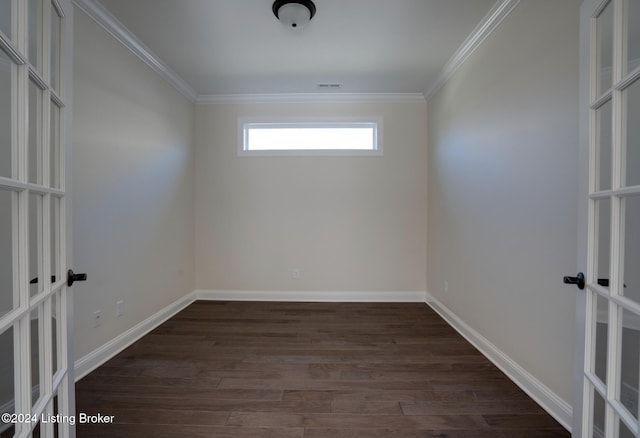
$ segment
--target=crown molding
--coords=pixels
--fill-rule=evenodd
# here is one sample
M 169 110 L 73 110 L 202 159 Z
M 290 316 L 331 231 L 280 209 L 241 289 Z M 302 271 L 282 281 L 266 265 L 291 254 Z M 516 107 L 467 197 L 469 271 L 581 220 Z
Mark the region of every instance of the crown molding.
M 95 0 L 72 0 L 74 5 L 92 19 L 114 37 L 164 79 L 170 83 L 175 89 L 192 102 L 196 102 L 197 94 L 193 88 L 146 46 L 116 18 Z
M 512 11 L 515 7 L 519 4 L 520 0 L 499 0 L 468 37 L 445 65 L 442 71 L 433 85 L 425 94 L 427 100 L 434 96 L 484 41 L 500 24 Z
M 421 93 L 288 93 L 280 93 L 276 94 L 238 94 L 216 95 L 199 95 L 195 102 L 202 105 L 211 104 L 230 104 L 253 103 L 360 103 L 364 102 L 373 103 L 412 103 L 425 102 L 425 96 Z
M 137 56 L 190 101 L 200 104 L 276 103 L 359 103 L 363 102 L 376 103 L 390 102 L 400 103 L 423 102 L 434 96 L 482 43 L 498 26 L 518 4 L 521 0 L 499 0 L 488 13 L 446 64 L 433 86 L 425 93 L 308 93 L 200 95 L 181 77 L 147 47 L 115 17 L 96 0 L 72 0 L 73 4 L 92 19 Z

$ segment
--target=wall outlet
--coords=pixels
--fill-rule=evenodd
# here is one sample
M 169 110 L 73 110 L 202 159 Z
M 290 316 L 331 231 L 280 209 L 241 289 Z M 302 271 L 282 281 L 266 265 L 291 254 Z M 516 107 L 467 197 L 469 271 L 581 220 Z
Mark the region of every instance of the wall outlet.
M 124 312 L 124 304 L 123 300 L 120 300 L 116 302 L 116 316 L 119 317 L 123 316 Z
M 101 326 L 102 317 L 101 314 L 101 310 L 98 310 L 93 312 L 93 327 L 96 328 Z
M 299 269 L 293 269 L 291 275 L 294 280 L 300 279 L 301 275 L 301 273 Z
M 448 282 L 446 279 L 444 282 L 444 290 L 446 294 L 448 291 Z

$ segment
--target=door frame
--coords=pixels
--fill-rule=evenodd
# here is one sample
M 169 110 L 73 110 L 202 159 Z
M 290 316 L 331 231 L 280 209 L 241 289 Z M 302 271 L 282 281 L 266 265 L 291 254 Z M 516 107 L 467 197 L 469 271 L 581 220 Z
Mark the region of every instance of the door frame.
M 62 163 L 62 171 L 65 177 L 65 239 L 64 243 L 66 260 L 65 266 L 68 268 L 74 266 L 73 261 L 72 205 L 72 153 L 73 87 L 73 51 L 74 5 L 71 0 L 59 0 L 63 5 L 67 18 L 62 34 L 61 70 L 65 73 L 61 75 L 63 81 L 61 85 L 65 99 L 66 108 L 61 127 L 63 131 L 61 135 L 64 142 L 64 159 Z M 76 415 L 75 392 L 75 355 L 74 342 L 75 338 L 74 309 L 74 287 L 69 285 L 66 289 L 66 314 L 63 319 L 66 324 L 66 336 L 62 341 L 66 344 L 62 347 L 62 351 L 66 351 L 66 362 L 67 366 L 66 375 L 68 392 L 67 393 L 66 408 L 71 415 Z M 73 424 L 67 423 L 63 425 L 62 437 L 75 438 L 77 421 Z
M 590 5 L 595 0 L 583 0 L 580 9 L 579 17 L 580 21 L 579 94 L 579 136 L 578 159 L 578 239 L 576 272 L 585 272 L 588 261 L 588 250 L 587 245 L 589 233 L 588 224 L 589 163 L 590 159 L 589 148 L 590 104 Z M 583 402 L 584 380 L 583 374 L 585 358 L 586 314 L 586 292 L 575 288 L 576 311 L 575 316 L 575 330 L 576 336 L 574 360 L 573 391 L 572 435 L 576 437 L 582 437 L 583 422 L 582 407 Z

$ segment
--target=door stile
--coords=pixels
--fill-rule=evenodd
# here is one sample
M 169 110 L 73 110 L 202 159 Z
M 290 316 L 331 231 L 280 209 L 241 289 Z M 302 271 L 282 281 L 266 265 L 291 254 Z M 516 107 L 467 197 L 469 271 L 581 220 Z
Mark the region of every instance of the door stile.
M 12 86 L 12 94 L 15 101 L 12 113 L 14 119 L 13 128 L 16 137 L 14 141 L 15 170 L 13 177 L 23 183 L 27 183 L 28 163 L 27 165 L 28 97 L 25 92 L 25 85 L 28 85 L 28 67 L 24 64 L 11 66 L 16 86 Z M 31 406 L 30 375 L 31 371 L 30 352 L 30 330 L 29 317 L 21 316 L 14 326 L 14 376 L 18 376 L 14 385 L 14 394 L 15 412 L 30 412 Z M 28 252 L 29 226 L 29 211 L 28 207 L 29 197 L 29 190 L 22 190 L 16 194 L 18 199 L 19 249 L 19 279 L 18 283 L 19 297 L 19 304 L 17 308 L 20 314 L 29 314 L 28 264 L 29 260 Z M 12 9 L 14 11 L 13 26 L 14 39 L 20 51 L 24 50 L 26 41 L 23 32 L 17 31 L 24 26 L 26 15 L 26 3 L 13 0 Z M 15 423 L 15 430 L 17 436 L 25 429 L 25 424 Z
M 596 20 L 593 16 L 588 18 L 588 58 L 589 62 L 588 89 L 587 97 L 588 101 L 588 169 L 587 194 L 595 192 L 600 177 L 596 159 L 599 152 L 598 138 L 600 130 L 596 112 L 591 105 L 596 99 L 596 74 L 600 59 L 600 53 L 596 50 L 597 44 L 597 33 Z M 581 426 L 582 436 L 593 437 L 593 425 L 590 419 L 590 414 L 594 409 L 594 394 L 590 387 L 596 388 L 596 383 L 589 377 L 595 365 L 595 351 L 596 325 L 592 322 L 597 320 L 597 299 L 595 294 L 587 289 L 585 310 L 584 347 L 584 355 L 582 365 L 582 385 Z M 596 280 L 595 276 L 597 259 L 599 217 L 596 202 L 593 198 L 587 197 L 588 211 L 587 238 L 590 242 L 587 246 L 587 283 L 592 283 Z
M 73 36 L 72 32 L 73 14 L 73 8 L 69 0 L 64 0 L 64 8 L 59 8 L 62 17 L 60 27 L 60 60 L 58 64 L 59 72 L 59 94 L 65 104 L 60 107 L 59 140 L 59 148 L 58 165 L 60 170 L 59 189 L 66 194 L 59 199 L 60 221 L 58 232 L 60 236 L 59 241 L 60 247 L 58 261 L 60 265 L 59 271 L 62 276 L 67 272 L 73 259 L 72 249 L 71 214 L 71 177 L 70 173 L 72 156 L 71 139 L 71 132 L 72 114 L 70 105 L 72 101 L 72 58 Z M 58 339 L 60 346 L 57 351 L 62 353 L 56 356 L 60 364 L 59 370 L 64 370 L 58 393 L 58 411 L 64 413 L 75 415 L 76 411 L 75 402 L 75 379 L 73 339 L 73 324 L 74 319 L 73 302 L 73 287 L 68 287 L 65 283 L 61 288 L 58 301 L 60 310 L 60 315 L 57 323 L 60 328 Z M 76 438 L 76 429 L 67 422 L 60 424 L 60 433 L 65 437 Z

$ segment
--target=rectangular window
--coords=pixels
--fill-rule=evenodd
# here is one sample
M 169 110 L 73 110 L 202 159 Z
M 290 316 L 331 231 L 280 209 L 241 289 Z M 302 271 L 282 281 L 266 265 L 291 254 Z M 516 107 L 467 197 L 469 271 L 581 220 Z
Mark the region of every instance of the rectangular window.
M 299 121 L 260 121 L 241 119 L 239 123 L 239 155 L 373 155 L 382 155 L 381 132 L 382 124 L 381 119 L 320 121 L 316 119 Z

